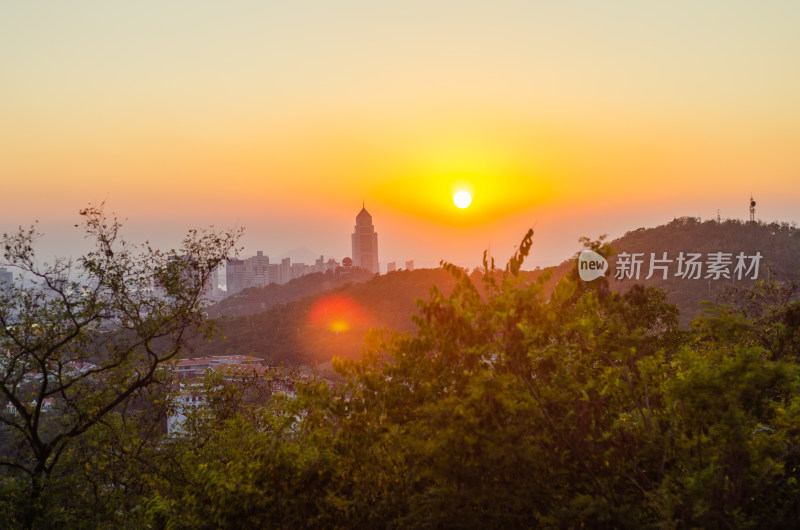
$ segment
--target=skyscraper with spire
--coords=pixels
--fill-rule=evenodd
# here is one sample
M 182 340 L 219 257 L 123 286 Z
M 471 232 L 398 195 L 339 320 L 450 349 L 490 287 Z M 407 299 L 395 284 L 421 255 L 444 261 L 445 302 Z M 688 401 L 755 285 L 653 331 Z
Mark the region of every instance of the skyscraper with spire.
M 353 265 L 375 273 L 379 272 L 378 251 L 378 236 L 374 229 L 372 221 L 372 217 L 367 211 L 362 202 L 362 209 L 357 216 L 354 232 L 351 237 L 352 245 L 352 255 Z

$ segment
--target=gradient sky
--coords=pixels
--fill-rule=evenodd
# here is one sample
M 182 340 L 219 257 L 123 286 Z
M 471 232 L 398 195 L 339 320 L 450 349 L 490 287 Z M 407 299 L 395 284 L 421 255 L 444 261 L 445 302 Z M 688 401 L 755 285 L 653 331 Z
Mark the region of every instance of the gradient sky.
M 679 1 L 669 2 L 402 1 L 226 1 L 105 1 L 0 3 L 0 232 L 40 220 L 45 252 L 78 253 L 84 243 L 74 226 L 80 207 L 101 202 L 127 222 L 127 239 L 170 247 L 192 226 L 245 227 L 244 256 L 263 250 L 272 257 L 301 245 L 337 259 L 350 255 L 350 234 L 363 200 L 375 220 L 382 263 L 415 259 L 417 266 L 436 266 L 440 259 L 475 266 L 487 247 L 503 263 L 529 227 L 535 226 L 534 255 L 528 266 L 556 264 L 578 250 L 578 236 L 619 235 L 642 226 L 654 226 L 682 216 L 746 218 L 750 192 L 755 195 L 761 220 L 800 220 L 800 2 Z M 469 181 L 475 198 L 470 209 L 457 210 L 450 199 L 454 182 Z

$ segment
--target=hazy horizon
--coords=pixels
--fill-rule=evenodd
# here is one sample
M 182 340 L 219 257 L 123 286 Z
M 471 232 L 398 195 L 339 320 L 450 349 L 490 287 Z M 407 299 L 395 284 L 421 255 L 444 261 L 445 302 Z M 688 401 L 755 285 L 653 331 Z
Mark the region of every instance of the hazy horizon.
M 578 250 L 580 236 L 616 238 L 635 228 L 658 226 L 681 216 L 747 219 L 750 193 L 757 202 L 757 218 L 767 221 L 800 221 L 800 72 L 792 67 L 800 47 L 800 4 L 724 2 L 653 4 L 579 1 L 549 5 L 511 1 L 490 3 L 436 2 L 377 3 L 356 1 L 273 4 L 240 0 L 222 5 L 211 2 L 140 2 L 129 5 L 92 1 L 76 6 L 23 3 L 0 6 L 0 183 L 0 233 L 40 220 L 43 256 L 81 253 L 78 209 L 100 202 L 126 222 L 125 238 L 166 248 L 177 245 L 187 229 L 213 225 L 220 228 L 244 227 L 244 257 L 261 250 L 271 257 L 302 246 L 338 260 L 350 254 L 350 235 L 363 201 L 374 219 L 382 272 L 390 261 L 434 268 L 442 259 L 467 267 L 477 266 L 486 248 L 503 264 L 529 227 L 536 231 L 528 268 L 558 264 Z M 462 211 L 453 205 L 451 194 L 457 182 L 467 182 L 474 192 L 472 205 Z

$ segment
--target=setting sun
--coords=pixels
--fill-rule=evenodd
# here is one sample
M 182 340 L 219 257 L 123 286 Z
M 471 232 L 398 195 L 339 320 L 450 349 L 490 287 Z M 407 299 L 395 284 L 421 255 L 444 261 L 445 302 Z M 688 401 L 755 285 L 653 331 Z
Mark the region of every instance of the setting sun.
M 453 197 L 453 201 L 456 207 L 463 209 L 469 207 L 472 201 L 472 197 L 469 192 L 462 190 L 456 193 Z

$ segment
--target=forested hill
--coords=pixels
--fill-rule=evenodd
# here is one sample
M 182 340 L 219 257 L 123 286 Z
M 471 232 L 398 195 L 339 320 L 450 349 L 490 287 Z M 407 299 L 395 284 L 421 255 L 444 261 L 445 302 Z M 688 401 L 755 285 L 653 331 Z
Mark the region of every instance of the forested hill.
M 757 279 L 772 277 L 779 280 L 800 279 L 800 230 L 786 223 L 778 224 L 749 223 L 736 220 L 701 222 L 697 219 L 684 217 L 655 228 L 634 230 L 611 242 L 611 246 L 618 254 L 609 260 L 609 279 L 612 290 L 625 291 L 636 283 L 662 288 L 667 291 L 669 300 L 680 307 L 682 324 L 688 323 L 701 308 L 700 301 L 715 300 L 726 286 L 751 284 L 755 270 L 747 271 L 752 263 L 750 256 L 761 255 Z M 625 277 L 620 280 L 615 277 L 620 270 L 619 259 L 631 260 L 622 253 L 643 255 L 639 279 Z M 679 259 L 682 252 L 685 259 L 692 253 L 702 255 L 698 260 L 702 265 L 698 279 L 693 279 L 697 274 L 679 275 Z M 718 279 L 709 264 L 715 260 L 717 253 L 723 253 L 722 260 L 731 262 L 718 268 L 727 272 L 729 279 L 720 273 Z M 651 258 L 663 259 L 665 251 L 668 262 L 654 263 L 667 266 L 667 279 L 663 279 L 663 269 L 654 269 L 652 278 L 646 279 L 650 272 Z M 740 252 L 744 255 L 745 269 L 741 270 L 741 280 L 736 269 Z M 630 268 L 624 267 L 626 273 L 630 273 Z M 685 265 L 680 273 L 686 273 Z
M 272 362 L 289 364 L 325 362 L 333 356 L 352 357 L 359 355 L 366 331 L 372 327 L 402 330 L 412 330 L 411 315 L 415 310 L 414 299 L 428 297 L 431 285 L 449 293 L 454 283 L 452 277 L 440 268 L 412 271 L 400 271 L 369 278 L 314 275 L 279 286 L 248 290 L 236 297 L 224 301 L 210 310 L 209 314 L 245 315 L 223 320 L 224 338 L 198 346 L 197 354 L 250 353 L 268 359 Z M 685 325 L 701 310 L 700 301 L 717 299 L 724 286 L 750 284 L 753 271 L 742 270 L 742 281 L 736 279 L 737 256 L 741 253 L 747 257 L 761 253 L 758 278 L 800 279 L 800 230 L 786 224 L 701 221 L 694 218 L 679 218 L 663 226 L 632 231 L 609 243 L 617 254 L 609 259 L 609 283 L 612 290 L 625 291 L 637 283 L 666 289 L 669 300 L 679 306 L 681 322 Z M 729 278 L 707 279 L 709 254 L 730 254 Z M 634 274 L 621 280 L 614 278 L 619 261 L 626 254 L 642 254 L 638 281 Z M 698 261 L 702 263 L 699 280 L 678 275 L 678 261 L 682 252 L 685 258 L 692 254 L 700 254 Z M 666 251 L 667 279 L 662 279 L 663 271 L 657 268 L 648 280 L 651 254 L 662 260 Z M 575 265 L 571 259 L 551 269 L 553 273 L 552 285 Z M 537 251 L 535 234 L 532 252 Z
M 240 316 L 264 312 L 278 304 L 284 304 L 352 283 L 364 282 L 372 278 L 374 274 L 359 268 L 353 268 L 345 273 L 340 271 L 324 273 L 317 272 L 293 280 L 283 285 L 273 284 L 263 287 L 248 288 L 237 294 L 229 297 L 210 307 L 207 311 L 210 317 L 215 318 L 222 316 Z
M 609 271 L 606 276 L 613 291 L 625 292 L 637 284 L 665 289 L 669 300 L 680 308 L 680 323 L 686 325 L 702 310 L 701 301 L 718 301 L 724 289 L 731 286 L 747 286 L 753 283 L 754 270 L 747 274 L 746 267 L 738 280 L 737 257 L 741 252 L 746 258 L 744 263 L 747 268 L 751 263 L 750 256 L 761 255 L 757 279 L 773 278 L 779 281 L 800 279 L 800 229 L 786 223 L 751 223 L 737 220 L 705 221 L 690 217 L 683 217 L 654 228 L 641 228 L 631 231 L 609 243 L 615 254 L 609 260 Z M 721 258 L 731 261 L 727 266 L 722 266 L 730 278 L 721 274 L 715 279 L 716 274 L 709 275 L 708 263 L 716 253 L 730 254 Z M 701 264 L 698 279 L 696 270 L 684 277 L 685 265 L 679 270 L 679 259 L 682 253 L 685 260 L 692 254 L 701 254 L 697 259 Z M 552 285 L 574 266 L 574 259 L 570 259 L 557 266 L 549 268 L 553 273 Z M 618 264 L 621 258 L 632 264 L 634 254 L 641 254 L 634 259 L 641 261 L 638 278 L 634 269 Z M 664 269 L 655 268 L 649 280 L 651 258 L 670 261 L 653 263 L 667 267 L 667 278 L 663 279 Z M 617 272 L 625 272 L 621 279 L 617 278 Z
M 246 353 L 269 359 L 271 363 L 288 365 L 325 362 L 335 356 L 354 357 L 359 355 L 365 334 L 371 328 L 408 330 L 412 327 L 411 316 L 415 309 L 415 299 L 428 298 L 431 286 L 436 285 L 445 292 L 449 292 L 454 284 L 452 277 L 442 269 L 422 269 L 413 271 L 398 271 L 359 282 L 345 282 L 343 278 L 327 278 L 331 282 L 340 282 L 336 288 L 303 296 L 291 288 L 300 286 L 304 289 L 320 285 L 316 283 L 305 284 L 296 280 L 285 285 L 283 290 L 274 290 L 292 299 L 286 303 L 275 303 L 274 298 L 265 303 L 274 303 L 272 308 L 256 314 L 222 318 L 221 323 L 225 338 L 218 338 L 209 343 L 198 344 L 193 355 L 218 355 L 230 353 Z M 258 298 L 269 294 L 269 287 L 262 290 L 250 290 L 239 296 L 236 307 L 251 307 L 262 302 Z

